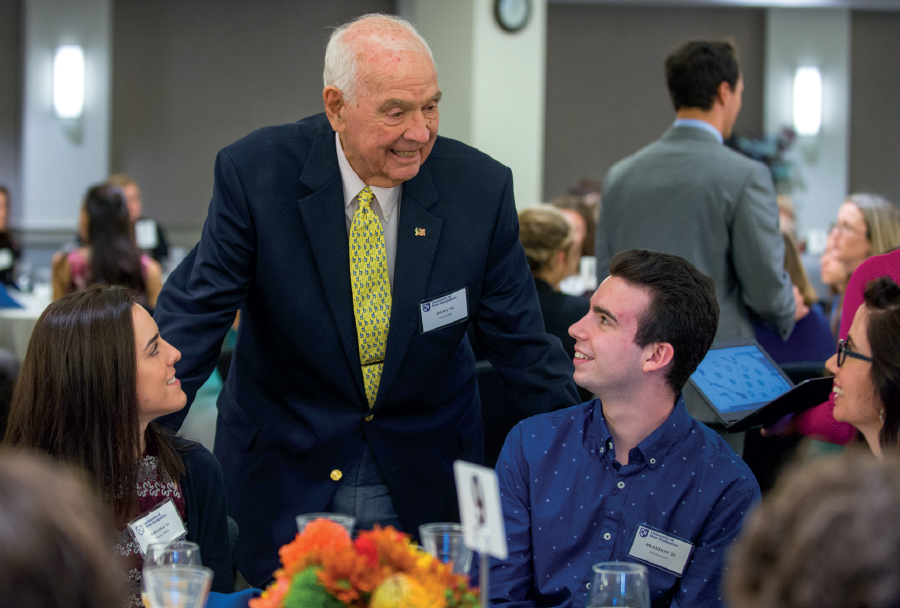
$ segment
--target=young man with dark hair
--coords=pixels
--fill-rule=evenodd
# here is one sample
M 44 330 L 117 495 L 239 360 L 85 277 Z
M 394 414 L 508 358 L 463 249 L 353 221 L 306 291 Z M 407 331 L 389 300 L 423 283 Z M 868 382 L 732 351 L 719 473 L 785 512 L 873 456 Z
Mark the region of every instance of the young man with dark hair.
M 734 45 L 726 41 L 692 41 L 683 45 L 667 58 L 665 64 L 667 83 L 672 101 L 676 111 L 686 108 L 699 108 L 707 111 L 711 109 L 722 84 L 726 84 L 731 91 L 737 91 L 739 86 L 742 88 L 741 76 Z
M 609 259 L 620 250 L 646 248 L 682 256 L 715 281 L 721 313 L 717 338 L 754 337 L 752 317 L 759 317 L 785 339 L 791 334 L 795 320 L 809 312 L 783 268 L 784 246 L 778 230 L 778 210 L 772 180 L 768 168 L 722 145 L 723 139 L 730 137 L 742 103 L 743 81 L 732 43 L 694 40 L 681 46 L 666 61 L 666 79 L 676 114 L 675 122 L 660 139 L 613 166 L 604 180 L 603 203 L 596 236 L 598 282 L 604 280 Z
M 748 467 L 717 434 L 688 415 L 680 391 L 713 342 L 718 319 L 714 282 L 681 257 L 636 249 L 618 254 L 610 261 L 610 275 L 592 296 L 590 312 L 569 329 L 576 342 L 574 380 L 600 398 L 582 405 L 526 419 L 510 432 L 497 465 L 509 552 L 508 560 L 492 562 L 490 598 L 494 605 L 558 607 L 584 607 L 592 564 L 607 561 L 643 562 L 647 567 L 652 606 L 722 607 L 720 584 L 724 554 L 737 534 L 746 511 L 760 496 L 759 487 Z

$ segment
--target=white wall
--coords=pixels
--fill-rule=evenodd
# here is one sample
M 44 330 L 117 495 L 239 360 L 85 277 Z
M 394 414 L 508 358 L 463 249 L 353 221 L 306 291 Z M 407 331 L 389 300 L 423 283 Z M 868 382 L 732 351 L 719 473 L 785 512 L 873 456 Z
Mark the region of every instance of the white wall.
M 502 30 L 494 19 L 494 0 L 405 0 L 397 4 L 398 11 L 414 21 L 432 49 L 438 69 L 439 81 L 444 95 L 441 107 L 441 134 L 463 141 L 487 153 L 512 169 L 517 207 L 529 206 L 541 201 L 543 187 L 546 42 L 546 0 L 533 0 L 530 20 L 524 29 L 512 34 Z
M 850 102 L 850 12 L 846 9 L 773 9 L 767 9 L 766 86 L 764 118 L 766 132 L 773 133 L 792 124 L 792 91 L 794 70 L 801 66 L 817 66 L 822 74 L 823 97 L 821 130 L 817 136 L 799 137 L 788 157 L 794 162 L 794 174 L 799 184 L 791 193 L 798 215 L 798 227 L 802 235 L 811 231 L 810 246 L 823 245 L 824 232 L 835 219 L 837 210 L 848 190 L 849 158 L 848 154 Z
M 26 229 L 74 229 L 81 200 L 88 186 L 105 178 L 108 172 L 110 132 L 110 57 L 111 0 L 24 0 L 23 68 L 24 92 L 22 104 L 22 183 L 21 226 Z M 55 117 L 52 101 L 52 67 L 55 48 L 62 44 L 81 44 L 85 52 L 85 101 L 83 117 L 64 123 Z

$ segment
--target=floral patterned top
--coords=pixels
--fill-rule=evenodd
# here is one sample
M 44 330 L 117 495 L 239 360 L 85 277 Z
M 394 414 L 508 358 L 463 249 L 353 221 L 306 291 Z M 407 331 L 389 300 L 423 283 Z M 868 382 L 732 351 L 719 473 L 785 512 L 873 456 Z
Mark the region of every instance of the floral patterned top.
M 149 511 L 168 498 L 172 499 L 181 518 L 185 520 L 185 502 L 180 483 L 174 481 L 164 472 L 160 470 L 158 457 L 146 454 L 141 461 L 136 486 L 139 514 Z M 115 547 L 124 560 L 124 568 L 129 598 L 127 607 L 144 607 L 141 598 L 141 585 L 143 561 L 138 545 L 129 532 L 126 526 L 115 531 Z

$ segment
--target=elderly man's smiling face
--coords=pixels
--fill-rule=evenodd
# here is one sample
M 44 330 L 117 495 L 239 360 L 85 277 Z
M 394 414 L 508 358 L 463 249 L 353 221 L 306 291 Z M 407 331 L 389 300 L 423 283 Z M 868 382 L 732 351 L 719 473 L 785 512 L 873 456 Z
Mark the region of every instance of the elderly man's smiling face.
M 376 48 L 366 50 L 360 61 L 355 99 L 350 103 L 335 87 L 326 87 L 323 95 L 328 116 L 334 130 L 338 132 L 344 152 L 352 168 L 367 185 L 393 187 L 415 176 L 431 150 L 437 135 L 439 120 L 438 103 L 441 96 L 434 64 L 426 54 L 413 51 L 388 51 Z

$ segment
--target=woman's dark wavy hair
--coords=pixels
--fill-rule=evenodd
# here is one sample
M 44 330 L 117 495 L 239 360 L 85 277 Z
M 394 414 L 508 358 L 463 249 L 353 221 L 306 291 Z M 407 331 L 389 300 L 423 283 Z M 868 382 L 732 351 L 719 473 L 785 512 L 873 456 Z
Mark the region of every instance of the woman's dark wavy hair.
M 88 217 L 88 243 L 91 247 L 90 264 L 92 283 L 115 285 L 122 285 L 131 289 L 137 294 L 145 294 L 146 288 L 139 251 L 134 242 L 127 207 L 124 196 L 119 188 L 105 184 L 92 187 L 88 190 L 84 203 L 84 207 Z
M 867 337 L 869 341 L 872 354 L 872 379 L 875 393 L 884 408 L 884 421 L 879 436 L 879 442 L 883 448 L 900 453 L 900 287 L 889 277 L 885 276 L 869 282 L 864 293 L 864 299 L 868 312 Z
M 4 442 L 35 449 L 84 470 L 98 492 L 110 506 L 119 527 L 137 514 L 135 488 L 140 458 L 139 415 L 136 376 L 136 352 L 132 314 L 134 296 L 125 287 L 93 285 L 86 290 L 69 294 L 51 304 L 37 321 L 14 390 Z M 151 423 L 144 435 L 147 452 L 158 456 L 161 469 L 176 481 L 184 475 L 184 464 L 173 446 L 171 432 Z

